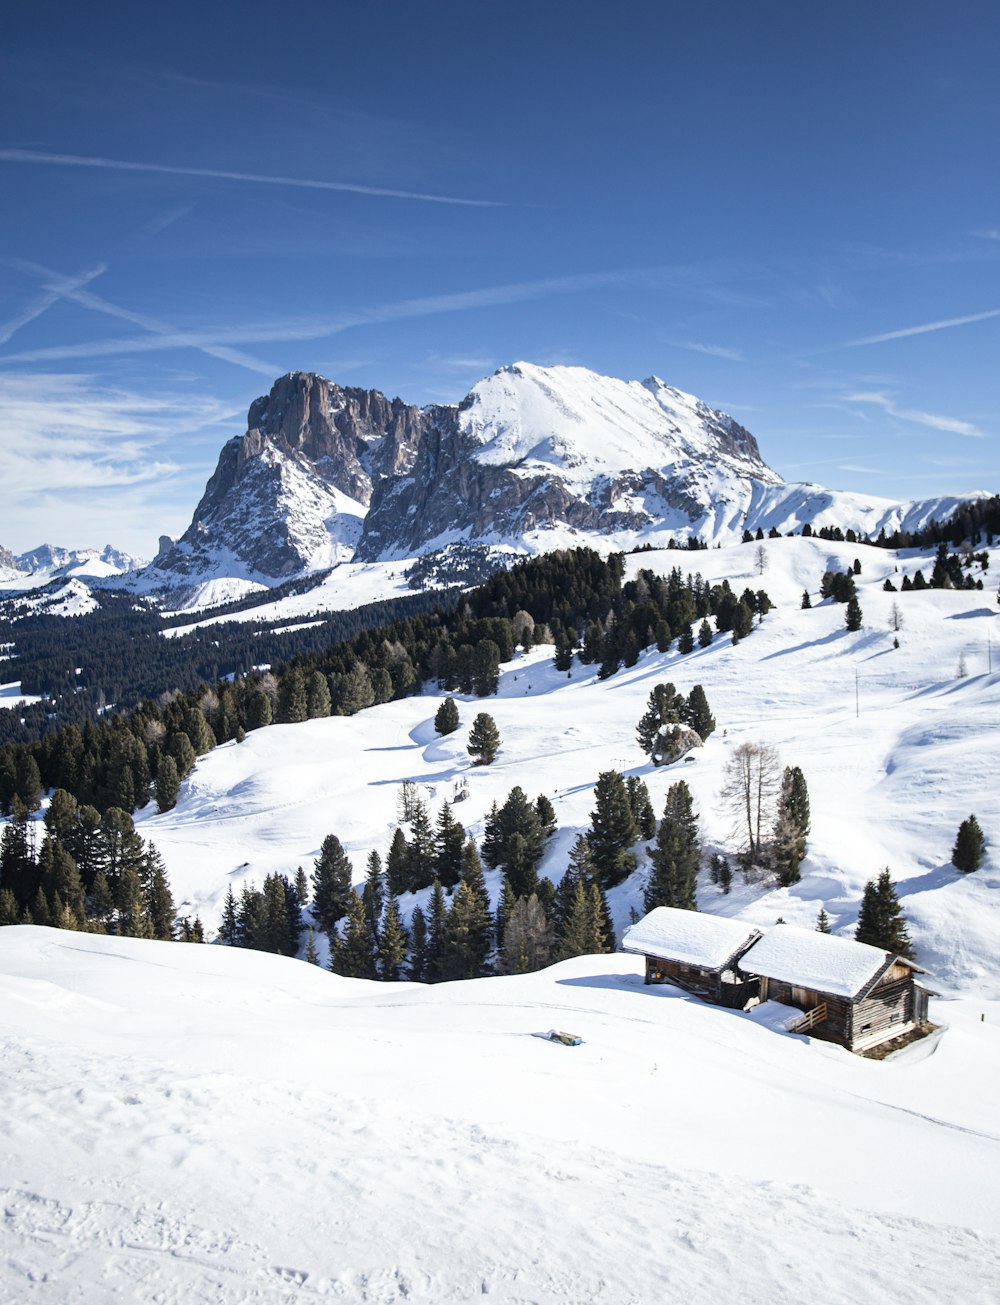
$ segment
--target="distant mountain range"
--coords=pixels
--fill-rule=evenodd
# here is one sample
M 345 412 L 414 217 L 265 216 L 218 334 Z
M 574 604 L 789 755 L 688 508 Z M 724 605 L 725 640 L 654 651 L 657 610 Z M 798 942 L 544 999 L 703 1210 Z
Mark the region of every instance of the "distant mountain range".
M 590 544 L 604 551 L 697 537 L 711 543 L 738 540 L 745 529 L 789 532 L 828 524 L 865 534 L 919 528 L 932 518 L 947 517 L 962 500 L 952 496 L 905 503 L 784 481 L 763 459 L 754 436 L 730 416 L 656 378 L 629 382 L 569 366 L 544 367 L 522 362 L 501 369 L 478 383 L 460 404 L 419 407 L 371 390 L 341 386 L 315 373 L 290 372 L 250 406 L 246 433 L 227 442 L 187 530 L 177 541 L 162 536 L 157 556 L 134 583 L 144 592 L 163 595 L 175 606 L 212 602 L 351 562 L 367 564 L 436 556 L 439 579 L 457 570 L 450 562 Z M 15 559 L 0 550 L 0 573 L 99 577 L 134 571 L 136 561 L 109 547 L 99 554 L 42 547 Z
M 33 550 L 17 555 L 0 546 L 0 581 L 30 580 L 34 585 L 58 579 L 99 579 L 136 572 L 147 564 L 108 544 L 102 550 L 90 549 L 69 549 L 44 543 Z

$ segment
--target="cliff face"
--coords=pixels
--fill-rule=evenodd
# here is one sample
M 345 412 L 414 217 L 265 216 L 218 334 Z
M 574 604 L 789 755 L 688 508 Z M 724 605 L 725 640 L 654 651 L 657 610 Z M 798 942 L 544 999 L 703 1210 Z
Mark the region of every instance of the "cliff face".
M 656 379 L 628 383 L 570 367 L 543 368 L 524 363 L 503 369 L 479 383 L 460 405 L 420 408 L 366 389 L 344 388 L 314 373 L 289 373 L 250 406 L 246 433 L 225 445 L 188 530 L 175 545 L 166 540 L 155 562 L 156 570 L 179 578 L 226 572 L 276 580 L 352 558 L 363 561 L 410 556 L 460 540 L 469 545 L 545 546 L 546 531 L 600 535 L 693 529 L 727 504 L 734 513 L 745 509 L 758 488 L 782 483 L 762 460 L 754 438 L 731 418 Z
M 351 558 L 358 541 L 361 524 L 371 498 L 373 481 L 404 474 L 413 464 L 427 419 L 419 408 L 368 390 L 345 389 L 313 373 L 291 373 L 278 379 L 268 395 L 257 399 L 250 407 L 246 434 L 228 441 L 185 534 L 175 543 L 166 540 L 155 562 L 158 570 L 186 577 L 217 570 L 226 558 L 247 574 L 276 579 Z

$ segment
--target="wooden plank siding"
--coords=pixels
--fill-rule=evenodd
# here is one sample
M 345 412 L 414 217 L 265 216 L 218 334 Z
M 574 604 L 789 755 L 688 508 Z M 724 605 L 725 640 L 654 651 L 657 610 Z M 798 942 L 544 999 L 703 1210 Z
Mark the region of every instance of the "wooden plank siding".
M 852 1012 L 851 1048 L 867 1046 L 897 1035 L 912 1026 L 915 1016 L 914 984 L 911 970 L 904 969 L 905 977 L 886 982 L 888 974 L 867 996 L 854 1005 Z
M 827 1004 L 827 1019 L 814 1026 L 809 1035 L 819 1039 L 833 1041 L 849 1047 L 851 1010 L 851 1003 L 849 999 L 822 993 L 790 984 L 773 978 L 761 978 L 761 1001 L 772 1000 L 806 1011 L 822 1003 Z
M 865 998 L 855 1003 L 851 999 L 813 991 L 770 978 L 761 979 L 761 1000 L 773 1000 L 806 1011 L 824 1002 L 827 1007 L 827 1019 L 810 1029 L 810 1036 L 838 1043 L 852 1050 L 868 1046 L 897 1035 L 913 1025 L 915 1018 L 915 1003 L 913 973 L 908 966 L 893 965 Z

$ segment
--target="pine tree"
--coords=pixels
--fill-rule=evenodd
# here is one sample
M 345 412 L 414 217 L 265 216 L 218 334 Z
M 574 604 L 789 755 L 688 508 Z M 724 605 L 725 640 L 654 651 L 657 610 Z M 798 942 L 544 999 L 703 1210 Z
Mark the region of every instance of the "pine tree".
M 348 898 L 344 930 L 342 935 L 333 935 L 331 946 L 331 970 L 341 976 L 368 979 L 377 979 L 375 960 L 375 942 L 365 916 L 364 906 L 360 895 L 352 887 Z
M 424 980 L 428 982 L 439 982 L 447 977 L 447 903 L 441 881 L 434 879 L 427 922 L 428 930 Z
M 319 958 L 316 946 L 314 929 L 310 927 L 308 931 L 305 959 L 307 963 L 318 966 L 319 964 Z
M 698 633 L 698 646 L 701 648 L 706 648 L 710 646 L 713 640 L 713 632 L 707 618 L 702 620 Z
M 310 894 L 307 879 L 304 871 L 301 865 L 297 867 L 295 879 L 295 888 L 296 896 L 300 906 L 304 907 L 308 906 Z
M 507 923 L 518 900 L 512 890 L 508 878 L 504 875 L 501 882 L 501 888 L 494 920 L 496 941 L 498 949 L 502 948 L 504 935 Z
M 425 973 L 427 962 L 428 934 L 426 919 L 421 908 L 416 906 L 412 914 L 410 924 L 410 958 L 408 968 L 408 978 L 414 982 L 425 982 Z
M 495 722 L 488 713 L 481 712 L 474 719 L 469 736 L 467 749 L 475 765 L 490 765 L 496 756 L 500 746 L 500 735 Z
M 374 938 L 378 940 L 380 924 L 386 895 L 385 877 L 383 873 L 381 859 L 377 851 L 372 850 L 368 857 L 366 878 L 362 891 L 362 899 L 369 928 Z
M 773 855 L 774 865 L 779 883 L 784 886 L 790 886 L 801 878 L 800 864 L 805 854 L 810 826 L 810 814 L 808 793 L 805 779 L 800 767 L 785 767 L 778 802 L 773 835 Z
M 435 877 L 435 838 L 425 803 L 418 800 L 415 805 L 411 822 L 412 835 L 408 845 L 409 890 L 414 892 L 430 886 Z
M 13 925 L 18 922 L 18 905 L 13 893 L 7 887 L 0 888 L 0 926 Z
M 113 886 L 113 894 L 117 913 L 116 930 L 119 935 L 144 938 L 152 937 L 152 928 L 146 908 L 141 880 L 137 867 L 132 861 L 124 863 Z
M 454 732 L 460 724 L 459 710 L 453 697 L 446 697 L 436 712 L 434 723 L 436 732 L 443 736 Z
M 174 758 L 167 753 L 161 756 L 157 770 L 154 793 L 158 811 L 162 813 L 172 809 L 176 804 L 180 787 L 180 779 Z
M 328 934 L 332 933 L 336 925 L 346 914 L 350 900 L 353 869 L 337 836 L 332 834 L 324 838 L 319 856 L 314 863 L 312 878 L 313 890 L 313 915 L 318 927 Z
M 821 907 L 817 917 L 816 931 L 825 934 L 831 934 L 832 932 L 828 916 L 824 907 Z
M 951 856 L 952 865 L 962 873 L 971 873 L 978 869 L 982 863 L 985 847 L 985 837 L 977 819 L 974 814 L 960 824 Z
M 640 832 L 632 813 L 623 776 L 617 770 L 600 773 L 595 789 L 595 807 L 591 814 L 591 827 L 587 836 L 598 882 L 604 887 L 612 887 L 621 882 L 635 869 L 636 859 L 630 848 L 638 841 Z
M 326 677 L 321 671 L 317 670 L 310 675 L 307 685 L 306 693 L 307 697 L 307 712 L 310 719 L 330 717 L 332 707 L 330 691 Z
M 606 944 L 606 929 L 602 909 L 601 895 L 597 885 L 580 878 L 576 882 L 571 903 L 557 953 L 557 959 L 563 960 L 580 955 L 602 954 L 609 950 Z
M 219 940 L 223 945 L 236 946 L 238 938 L 238 924 L 236 902 L 231 882 L 228 887 L 219 928 Z
M 98 871 L 94 878 L 89 896 L 88 909 L 88 916 L 92 923 L 97 926 L 97 932 L 104 932 L 109 925 L 114 907 L 113 900 L 109 884 L 103 872 Z
M 698 820 L 689 788 L 684 781 L 678 781 L 668 789 L 663 817 L 657 835 L 656 847 L 650 853 L 652 869 L 644 897 L 644 908 L 647 912 L 658 906 L 695 910 L 697 877 L 700 860 Z
M 685 705 L 682 715 L 683 720 L 705 741 L 716 730 L 716 721 L 711 712 L 705 692 L 702 685 L 698 684 L 693 687 Z
M 732 635 L 732 642 L 736 644 L 751 633 L 753 628 L 753 607 L 742 599 L 737 605 L 733 620 Z
M 270 874 L 265 878 L 263 891 L 264 905 L 263 932 L 258 944 L 260 950 L 280 955 L 292 955 L 298 948 L 292 946 L 283 885 L 278 874 Z
M 51 913 L 49 903 L 41 885 L 39 885 L 31 906 L 32 921 L 35 925 L 44 927 L 51 925 Z
M 378 936 L 379 977 L 385 981 L 397 981 L 401 978 L 402 968 L 406 958 L 408 941 L 406 932 L 402 924 L 395 897 L 389 897 Z
M 556 814 L 550 799 L 544 794 L 539 794 L 535 801 L 535 809 L 541 824 L 545 839 L 549 839 L 556 831 L 557 827 Z
M 409 848 L 405 835 L 400 827 L 396 825 L 386 858 L 385 869 L 387 888 L 390 895 L 397 896 L 410 891 L 410 867 Z
M 308 698 L 304 674 L 301 668 L 295 667 L 286 669 L 280 680 L 278 707 L 278 720 L 284 723 L 299 723 L 308 719 Z
M 171 940 L 174 936 L 175 906 L 168 883 L 163 858 L 151 842 L 146 844 L 140 876 L 146 915 L 150 925 L 150 936 L 162 940 Z
M 913 958 L 913 951 L 889 869 L 885 868 L 879 875 L 877 880 L 869 881 L 865 888 L 855 935 L 856 940 L 882 949 L 905 958 Z
M 434 848 L 433 865 L 434 873 L 445 888 L 453 888 L 461 879 L 463 854 L 465 843 L 465 831 L 462 825 L 453 818 L 451 804 L 445 799 L 440 811 L 434 838 Z
M 528 896 L 537 886 L 537 866 L 544 853 L 546 834 L 536 806 L 532 804 L 519 786 L 515 786 L 510 792 L 503 806 L 498 809 L 493 805 L 487 818 L 483 837 L 483 858 L 490 867 L 502 866 L 512 886 L 515 896 Z
M 687 623 L 681 633 L 678 642 L 678 651 L 684 655 L 692 653 L 695 646 L 695 640 L 691 624 Z
M 72 857 L 55 837 L 47 835 L 43 843 L 38 863 L 38 872 L 49 900 L 54 903 L 57 897 L 63 906 L 73 914 L 77 923 L 76 927 L 82 927 L 85 922 L 85 907 L 83 887 L 76 864 Z
M 656 819 L 648 789 L 644 781 L 639 776 L 629 775 L 626 781 L 626 787 L 629 803 L 641 837 L 644 841 L 653 838 L 656 832 Z
M 807 589 L 803 591 L 800 607 L 804 610 L 811 609 L 812 606 L 809 592 Z
M 852 596 L 848 601 L 845 616 L 845 624 L 848 631 L 855 632 L 862 628 L 863 614 L 861 607 L 856 596 Z
M 451 979 L 477 978 L 486 973 L 488 960 L 493 946 L 493 924 L 491 916 L 480 895 L 464 880 L 455 892 L 445 925 L 445 946 L 444 977 Z

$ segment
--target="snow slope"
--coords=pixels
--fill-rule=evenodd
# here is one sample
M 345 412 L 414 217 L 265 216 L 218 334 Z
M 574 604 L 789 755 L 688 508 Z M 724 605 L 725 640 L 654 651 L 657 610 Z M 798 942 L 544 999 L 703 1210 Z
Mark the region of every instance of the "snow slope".
M 707 853 L 734 848 L 730 817 L 719 799 L 726 759 L 744 739 L 773 744 L 783 764 L 802 767 L 809 787 L 813 827 L 801 882 L 786 890 L 736 877 L 728 897 L 702 877 L 700 908 L 768 927 L 779 917 L 810 929 L 824 906 L 837 933 L 852 937 L 864 885 L 888 865 L 896 882 L 920 962 L 941 992 L 1000 999 L 1000 859 L 991 847 L 982 870 L 961 876 L 948 863 L 958 824 L 973 811 L 993 843 L 1000 837 L 1000 662 L 994 662 L 996 552 L 983 591 L 882 592 L 883 580 L 928 568 L 928 557 L 810 539 L 765 540 L 765 572 L 756 569 L 756 543 L 708 551 L 645 553 L 628 558 L 628 569 L 699 569 L 709 581 L 729 577 L 736 592 L 765 586 L 777 608 L 736 648 L 727 635 L 688 656 L 649 651 L 631 668 L 599 682 L 592 666 L 557 674 L 548 647 L 521 654 L 504 671 L 496 699 L 459 699 L 461 727 L 443 739 L 433 729 L 440 692 L 383 705 L 359 714 L 257 731 L 202 758 L 183 788 L 176 810 L 159 816 L 152 805 L 136 818 L 141 832 L 163 852 L 177 901 L 215 928 L 227 888 L 302 866 L 309 872 L 325 835 L 338 834 L 361 880 L 369 850 L 385 853 L 396 821 L 399 788 L 406 778 L 417 782 L 433 816 L 462 780 L 470 791 L 454 814 L 477 837 L 493 800 L 502 803 L 513 786 L 552 799 L 559 824 L 541 871 L 558 881 L 575 837 L 589 826 L 596 777 L 612 767 L 645 778 L 658 814 L 670 784 L 682 777 L 692 789 Z M 719 726 L 703 750 L 670 768 L 653 769 L 634 739 L 652 687 L 666 680 L 685 692 L 702 683 Z M 845 631 L 843 606 L 819 603 L 818 580 L 830 565 L 846 568 L 857 557 L 863 563 L 858 582 L 865 627 L 855 635 Z M 471 767 L 465 744 L 470 721 L 483 708 L 495 717 L 504 743 L 491 767 Z M 611 896 L 619 933 L 640 903 L 648 862 L 643 853 L 637 873 Z M 894 602 L 903 618 L 897 650 L 889 619 Z M 806 587 L 815 606 L 799 607 Z
M 324 1301 L 458 1305 L 482 1298 L 503 1305 L 638 1305 L 657 1300 L 755 1305 L 887 1303 L 991 1305 L 1000 1293 L 1000 1145 L 995 1090 L 1000 1064 L 999 1010 L 953 1005 L 945 1037 L 895 1061 L 877 1063 L 773 1030 L 767 1018 L 707 1007 L 669 987 L 643 988 L 638 957 L 579 958 L 535 975 L 427 987 L 346 981 L 297 961 L 227 949 L 113 939 L 30 928 L 0 930 L 0 1006 L 4 1013 L 2 1220 L 0 1224 L 0 1301 L 52 1305 L 242 1305 Z M 554 1026 L 580 1034 L 584 1045 L 568 1049 L 531 1036 Z

